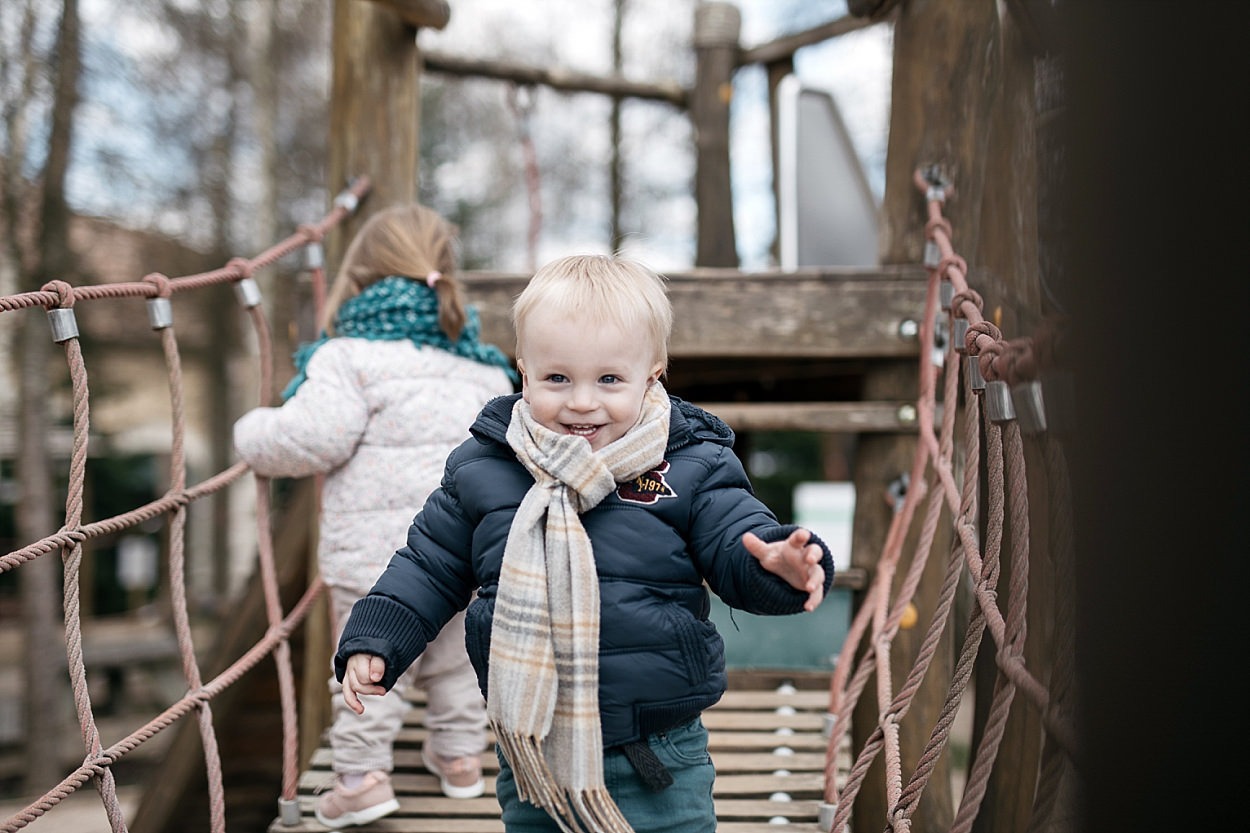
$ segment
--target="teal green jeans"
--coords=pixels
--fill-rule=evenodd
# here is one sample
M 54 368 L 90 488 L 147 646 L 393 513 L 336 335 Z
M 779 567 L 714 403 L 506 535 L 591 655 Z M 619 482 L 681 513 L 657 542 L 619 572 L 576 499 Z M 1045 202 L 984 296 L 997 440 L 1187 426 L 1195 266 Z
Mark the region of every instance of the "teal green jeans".
M 648 788 L 624 754 L 610 748 L 604 755 L 605 786 L 636 833 L 716 833 L 716 819 L 712 793 L 715 771 L 708 750 L 708 733 L 699 718 L 687 723 L 647 738 L 651 749 L 673 776 L 673 783 L 664 790 L 654 791 Z M 506 833 L 559 833 L 559 827 L 543 810 L 519 799 L 511 769 L 497 747 L 501 768 L 495 785 L 501 810 Z

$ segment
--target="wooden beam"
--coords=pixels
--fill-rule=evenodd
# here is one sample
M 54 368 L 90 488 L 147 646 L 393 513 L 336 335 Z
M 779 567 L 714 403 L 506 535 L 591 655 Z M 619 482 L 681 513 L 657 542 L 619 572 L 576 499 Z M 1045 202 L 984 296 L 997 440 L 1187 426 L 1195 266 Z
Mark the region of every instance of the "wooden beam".
M 788 431 L 844 433 L 889 432 L 916 433 L 916 419 L 914 402 L 899 400 L 870 402 L 786 402 L 782 403 L 738 402 L 694 403 L 717 416 L 737 432 L 764 431 Z
M 370 0 L 393 10 L 406 24 L 415 27 L 432 28 L 442 30 L 450 20 L 450 8 L 447 0 Z
M 792 271 L 743 272 L 731 269 L 702 269 L 665 275 L 676 319 L 669 352 L 674 357 L 753 357 L 905 358 L 916 355 L 916 340 L 900 336 L 899 325 L 905 319 L 919 319 L 924 309 L 927 274 L 921 266 L 911 265 L 865 269 L 843 268 L 809 268 Z M 482 338 L 511 354 L 516 344 L 511 324 L 511 304 L 530 276 L 517 274 L 461 272 L 470 300 L 478 306 L 482 321 Z
M 835 571 L 833 586 L 859 591 L 868 587 L 869 573 L 866 569 L 852 566 L 848 567 L 838 566 Z
M 873 25 L 878 21 L 850 16 L 845 16 L 799 33 L 792 34 L 742 51 L 738 59 L 738 66 L 754 64 L 769 64 L 779 61 L 790 60 L 798 49 Z
M 426 71 L 466 77 L 482 77 L 530 85 L 543 85 L 562 92 L 585 92 L 602 94 L 615 98 L 636 98 L 664 102 L 685 110 L 689 105 L 689 92 L 675 81 L 639 82 L 619 76 L 598 76 L 562 68 L 534 67 L 497 60 L 472 58 L 424 49 L 422 57 Z

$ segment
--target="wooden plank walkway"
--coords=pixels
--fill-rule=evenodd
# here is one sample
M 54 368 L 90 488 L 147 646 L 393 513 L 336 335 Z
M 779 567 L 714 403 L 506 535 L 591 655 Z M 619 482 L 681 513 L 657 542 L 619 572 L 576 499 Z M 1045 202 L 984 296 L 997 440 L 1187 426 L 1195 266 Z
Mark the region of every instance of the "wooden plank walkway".
M 735 685 L 731 670 L 731 688 L 720 702 L 702 716 L 710 734 L 709 746 L 717 771 L 714 793 L 718 818 L 718 833 L 778 833 L 779 829 L 816 833 L 818 808 L 823 795 L 826 742 L 823 732 L 828 702 L 828 688 L 796 688 L 788 683 L 748 682 L 750 689 Z M 426 733 L 422 725 L 424 703 L 417 699 L 396 744 L 393 781 L 401 809 L 371 825 L 349 828 L 367 833 L 503 833 L 493 786 L 499 767 L 492 748 L 482 755 L 487 785 L 486 795 L 476 799 L 449 799 L 441 795 L 437 779 L 423 767 L 419 752 Z M 312 815 L 318 789 L 332 782 L 330 749 L 324 745 L 313 754 L 310 767 L 299 779 L 298 795 L 300 823 L 290 827 L 275 819 L 268 833 L 324 833 L 325 829 Z M 844 783 L 851 764 L 849 742 L 838 756 L 838 783 Z

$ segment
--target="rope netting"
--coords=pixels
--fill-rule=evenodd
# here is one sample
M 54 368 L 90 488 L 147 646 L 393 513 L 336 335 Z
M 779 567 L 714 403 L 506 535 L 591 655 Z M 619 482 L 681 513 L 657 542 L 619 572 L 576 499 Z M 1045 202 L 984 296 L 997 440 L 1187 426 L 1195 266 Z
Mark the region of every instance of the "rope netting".
M 225 833 L 225 805 L 221 764 L 210 701 L 268 656 L 274 657 L 279 684 L 283 733 L 281 806 L 284 819 L 297 805 L 298 761 L 296 698 L 289 637 L 306 617 L 323 586 L 316 577 L 288 612 L 282 609 L 271 531 L 268 479 L 256 475 L 257 567 L 263 590 L 268 628 L 262 638 L 217 676 L 205 683 L 198 663 L 187 606 L 185 563 L 187 506 L 230 485 L 250 471 L 240 462 L 199 483 L 188 486 L 185 450 L 187 423 L 184 408 L 184 384 L 178 342 L 173 326 L 172 295 L 230 282 L 256 331 L 261 405 L 270 403 L 273 361 L 270 331 L 253 272 L 304 248 L 315 287 L 323 287 L 321 244 L 324 234 L 354 212 L 371 183 L 361 176 L 335 198 L 332 209 L 318 223 L 301 226 L 297 232 L 251 259 L 236 257 L 220 269 L 174 279 L 155 272 L 136 282 L 73 287 L 62 280 L 51 281 L 38 291 L 0 297 L 0 313 L 42 307 L 47 311 L 54 340 L 64 348 L 73 395 L 73 439 L 70 457 L 64 524 L 57 532 L 0 557 L 0 572 L 10 571 L 39 558 L 58 552 L 63 560 L 65 637 L 71 687 L 86 754 L 82 764 L 48 792 L 3 822 L 3 832 L 21 830 L 93 779 L 113 831 L 127 831 L 112 768 L 123 756 L 194 711 L 205 756 L 211 831 Z M 84 541 L 134 528 L 160 516 L 168 519 L 168 559 L 172 616 L 187 693 L 152 720 L 114 744 L 104 748 L 93 710 L 83 653 L 80 576 Z M 171 419 L 170 485 L 163 497 L 123 514 L 83 524 L 84 495 L 89 429 L 89 384 L 74 311 L 76 302 L 145 297 L 149 324 L 158 333 L 168 373 Z
M 915 172 L 915 185 L 925 196 L 927 210 L 925 263 L 928 273 L 925 311 L 920 326 L 918 419 L 919 437 L 905 494 L 897 505 L 873 577 L 842 645 L 830 683 L 829 741 L 820 829 L 845 831 L 868 770 L 879 756 L 884 758 L 888 831 L 911 831 L 915 811 L 947 745 L 987 630 L 992 641 L 996 679 L 951 832 L 968 833 L 978 817 L 1017 694 L 1040 714 L 1045 736 L 1036 773 L 1015 771 L 1012 778 L 1037 778 L 1028 831 L 1050 830 L 1065 777 L 1075 773 L 1079 750 L 1073 725 L 1075 612 L 1071 593 L 1060 588 L 1052 597 L 1034 600 L 1053 624 L 1053 650 L 1046 669 L 1030 669 L 1025 663 L 1030 564 L 1030 515 L 1024 434 L 1040 444 L 1052 560 L 1059 575 L 1072 575 L 1074 558 L 1068 473 L 1057 427 L 1064 416 L 1065 375 L 1055 360 L 1055 330 L 1041 329 L 1037 337 L 1008 340 L 983 314 L 983 298 L 967 285 L 968 265 L 953 249 L 951 225 L 942 212 L 951 188 L 936 169 Z M 945 632 L 955 632 L 956 597 L 965 573 L 973 593 L 972 607 L 940 712 L 916 766 L 906 775 L 899 730 L 937 656 Z M 892 678 L 891 649 L 937 543 L 944 509 L 953 520 L 954 542 L 947 557 L 940 591 L 914 662 L 900 685 Z M 838 749 L 866 685 L 875 674 L 877 721 L 857 754 L 841 790 L 835 779 Z M 899 577 L 909 532 L 918 532 L 905 572 Z M 932 359 L 944 327 L 950 335 L 940 364 Z M 961 382 L 964 402 L 960 448 L 955 438 Z M 1005 559 L 1010 565 L 1007 587 L 999 587 Z M 937 399 L 939 373 L 942 369 L 942 404 Z
M 1039 448 L 1050 547 L 1057 574 L 1072 575 L 1073 548 L 1066 464 L 1057 429 L 1065 413 L 1053 331 L 1010 341 L 984 316 L 981 296 L 968 285 L 968 265 L 953 249 L 951 225 L 942 213 L 950 188 L 933 170 L 916 173 L 916 185 L 925 196 L 928 285 L 920 330 L 918 411 L 919 441 L 870 583 L 854 616 L 831 677 L 824 794 L 817 826 L 826 831 L 849 829 L 850 817 L 871 765 L 884 760 L 888 831 L 911 831 L 917 807 L 949 742 L 987 633 L 997 677 L 950 832 L 968 833 L 982 807 L 1014 704 L 1021 700 L 1038 713 L 1045 736 L 1035 772 L 1011 774 L 1036 780 L 1029 831 L 1047 830 L 1079 755 L 1074 727 L 1074 615 L 1072 593 L 1060 589 L 1032 603 L 1045 609 L 1054 647 L 1046 669 L 1030 668 L 1024 659 L 1029 608 L 1030 510 L 1024 438 Z M 298 820 L 297 718 L 290 638 L 323 588 L 316 578 L 288 612 L 281 608 L 270 519 L 269 479 L 255 475 L 258 567 L 269 625 L 263 637 L 211 681 L 202 680 L 187 610 L 184 529 L 188 505 L 227 487 L 250 471 L 240 462 L 196 484 L 187 484 L 183 378 L 170 304 L 172 294 L 231 282 L 256 332 L 261 405 L 271 400 L 273 361 L 270 329 L 252 273 L 304 247 L 318 300 L 325 294 L 320 249 L 323 234 L 353 212 L 370 184 L 362 177 L 337 197 L 329 214 L 252 259 L 236 258 L 217 271 L 175 278 L 153 273 L 138 282 L 76 287 L 54 280 L 39 291 L 0 297 L 0 313 L 43 306 L 67 360 L 73 394 L 73 437 L 64 523 L 60 531 L 0 557 L 0 573 L 57 552 L 63 560 L 66 651 L 85 753 L 82 764 L 52 789 L 3 823 L 5 833 L 23 828 L 93 779 L 113 831 L 127 830 L 111 766 L 143 743 L 194 711 L 204 751 L 212 831 L 226 833 L 222 771 L 210 701 L 269 655 L 277 666 L 283 728 L 281 817 Z M 104 747 L 95 721 L 83 657 L 79 577 L 85 541 L 138 526 L 159 516 L 168 518 L 171 606 L 187 694 L 124 739 Z M 159 335 L 168 373 L 172 435 L 169 489 L 159 499 L 114 517 L 84 523 L 83 503 L 89 422 L 88 379 L 73 312 L 76 302 L 135 297 L 147 298 L 149 324 Z M 961 635 L 944 700 L 916 766 L 906 773 L 900 726 L 929 675 L 948 632 Z M 943 580 L 911 669 L 900 683 L 894 680 L 891 650 L 934 551 L 946 547 Z M 840 787 L 837 757 L 865 690 L 874 676 L 877 719 Z M 955 627 L 960 587 L 972 589 L 966 627 Z

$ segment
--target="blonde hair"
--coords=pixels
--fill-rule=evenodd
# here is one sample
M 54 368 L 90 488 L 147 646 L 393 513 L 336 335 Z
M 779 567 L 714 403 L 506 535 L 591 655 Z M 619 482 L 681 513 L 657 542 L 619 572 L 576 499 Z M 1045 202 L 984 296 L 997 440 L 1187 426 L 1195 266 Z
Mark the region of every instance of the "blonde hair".
M 457 227 L 431 209 L 416 203 L 387 207 L 369 217 L 356 234 L 345 252 L 337 277 L 329 291 L 319 324 L 327 335 L 333 336 L 335 319 L 342 304 L 379 280 L 395 275 L 425 282 L 432 272 L 442 273 L 433 286 L 439 301 L 439 326 L 453 343 L 458 340 L 466 320 L 465 303 L 460 283 L 455 276 Z
M 517 341 L 516 352 L 520 357 L 527 319 L 538 308 L 551 309 L 598 323 L 611 323 L 626 331 L 648 336 L 655 350 L 654 358 L 666 369 L 668 362 L 668 344 L 672 327 L 672 309 L 663 278 L 653 270 L 636 261 L 618 256 L 596 255 L 575 255 L 558 259 L 543 266 L 532 277 L 514 302 L 512 316 Z

